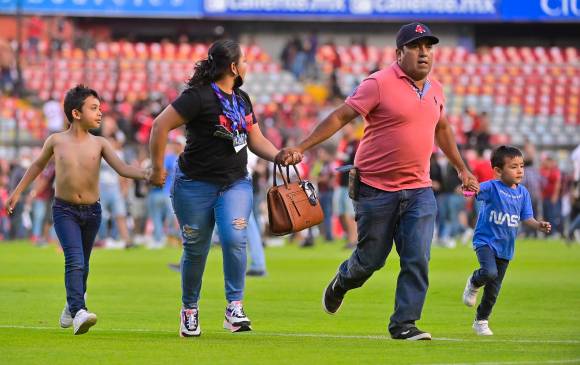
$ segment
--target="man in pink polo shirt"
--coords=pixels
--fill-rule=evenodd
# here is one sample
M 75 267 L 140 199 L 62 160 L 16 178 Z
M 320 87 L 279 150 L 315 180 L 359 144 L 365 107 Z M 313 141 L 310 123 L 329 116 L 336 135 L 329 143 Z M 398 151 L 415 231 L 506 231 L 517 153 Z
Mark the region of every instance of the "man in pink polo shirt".
M 418 329 L 414 323 L 420 318 L 428 286 L 428 265 L 437 209 L 429 175 L 430 157 L 435 141 L 456 169 L 466 190 L 478 191 L 479 185 L 460 157 L 451 127 L 445 114 L 445 99 L 441 85 L 429 77 L 433 59 L 433 44 L 440 42 L 423 23 L 413 23 L 402 26 L 397 35 L 396 62 L 366 78 L 345 102 L 317 126 L 310 136 L 295 147 L 283 149 L 276 158 L 283 164 L 299 162 L 303 152 L 327 139 L 342 127 L 360 115 L 365 119 L 364 134 L 355 158 L 355 165 L 360 171 L 360 187 L 358 199 L 354 203 L 357 217 L 358 243 L 351 256 L 340 265 L 338 272 L 323 293 L 323 308 L 329 315 L 337 312 L 347 291 L 361 286 L 377 270 L 383 267 L 394 243 L 400 258 L 401 266 L 396 289 L 395 310 L 390 319 L 389 331 L 393 339 L 430 340 L 432 335 Z

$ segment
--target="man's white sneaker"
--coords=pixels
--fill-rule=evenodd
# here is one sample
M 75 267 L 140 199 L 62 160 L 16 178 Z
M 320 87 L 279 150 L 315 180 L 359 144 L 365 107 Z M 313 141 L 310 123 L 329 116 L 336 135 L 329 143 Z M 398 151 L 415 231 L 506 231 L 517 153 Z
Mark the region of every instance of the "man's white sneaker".
M 466 306 L 471 307 L 472 307 L 476 304 L 478 292 L 479 292 L 480 287 L 475 287 L 472 283 L 471 278 L 472 280 L 472 275 L 470 275 L 467 280 L 467 281 L 463 294 L 463 302 Z
M 241 301 L 231 301 L 226 308 L 225 313 L 224 328 L 229 330 L 232 332 L 236 332 L 251 331 L 251 322 L 249 318 L 245 315 Z
M 80 309 L 76 314 L 73 320 L 73 325 L 74 335 L 79 335 L 88 332 L 89 328 L 96 324 L 97 320 L 97 316 L 93 313 L 88 312 L 84 309 Z
M 67 328 L 71 327 L 73 323 L 73 319 L 69 309 L 68 303 L 66 303 L 61 313 L 60 320 L 60 324 L 61 328 Z
M 493 333 L 489 327 L 488 322 L 488 320 L 475 320 L 472 326 L 477 335 L 484 336 L 491 336 L 494 334 Z
M 180 313 L 180 337 L 196 337 L 201 335 L 201 328 L 199 324 L 198 309 L 196 308 L 189 309 L 183 308 Z

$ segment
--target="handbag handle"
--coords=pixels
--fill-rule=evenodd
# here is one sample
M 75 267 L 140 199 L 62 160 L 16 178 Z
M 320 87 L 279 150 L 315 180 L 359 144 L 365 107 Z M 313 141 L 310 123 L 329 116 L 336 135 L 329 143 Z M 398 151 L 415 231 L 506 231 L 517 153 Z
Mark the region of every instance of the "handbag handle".
M 277 186 L 277 180 L 276 175 L 277 177 L 277 171 L 275 170 L 278 170 L 283 181 L 285 186 L 288 187 L 288 180 L 290 179 L 286 179 L 284 176 L 281 165 L 277 163 L 274 163 L 273 174 L 273 186 Z
M 290 165 L 286 166 L 286 178 L 284 175 L 281 164 L 275 163 L 274 162 L 273 175 L 273 186 L 277 186 L 277 178 L 276 180 L 277 171 L 275 170 L 278 170 L 283 181 L 285 186 L 287 187 L 290 182 L 290 173 L 289 166 Z M 297 165 L 292 165 L 295 171 L 298 178 L 299 182 L 302 182 L 302 180 L 299 172 L 296 166 Z
M 292 165 L 295 171 L 299 181 L 300 182 L 302 183 L 302 180 L 298 170 L 296 166 L 297 165 Z M 288 181 L 290 182 L 290 175 L 289 166 L 291 165 L 287 165 L 286 168 L 286 172 Z

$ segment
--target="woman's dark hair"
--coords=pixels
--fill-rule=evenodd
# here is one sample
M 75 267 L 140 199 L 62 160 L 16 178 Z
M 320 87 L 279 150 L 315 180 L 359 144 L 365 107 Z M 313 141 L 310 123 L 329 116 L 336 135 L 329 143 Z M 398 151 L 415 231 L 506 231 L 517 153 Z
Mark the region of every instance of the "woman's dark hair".
M 232 40 L 227 39 L 225 40 L 218 40 L 211 45 L 208 51 L 208 58 L 200 61 L 196 62 L 193 75 L 187 82 L 187 86 L 191 88 L 198 87 L 202 85 L 206 85 L 219 79 L 229 72 L 231 63 L 238 63 L 241 56 L 241 49 L 239 44 Z

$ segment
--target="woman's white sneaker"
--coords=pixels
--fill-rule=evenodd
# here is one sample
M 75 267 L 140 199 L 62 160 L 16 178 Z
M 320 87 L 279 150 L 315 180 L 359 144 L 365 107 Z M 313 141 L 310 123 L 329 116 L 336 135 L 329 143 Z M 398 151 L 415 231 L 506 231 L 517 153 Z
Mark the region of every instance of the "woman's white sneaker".
M 199 324 L 198 309 L 196 308 L 191 309 L 183 308 L 180 314 L 180 337 L 196 337 L 201 335 L 201 329 Z
M 484 336 L 491 336 L 494 334 L 493 333 L 489 327 L 488 320 L 475 320 L 472 326 L 477 335 Z
M 241 301 L 231 301 L 226 308 L 225 313 L 224 328 L 229 330 L 232 332 L 236 332 L 251 331 L 251 322 L 249 318 L 244 314 L 243 306 Z
M 97 316 L 93 313 L 88 312 L 84 309 L 80 309 L 76 314 L 73 320 L 73 325 L 74 335 L 79 335 L 88 332 L 89 328 L 96 324 L 97 320 Z

